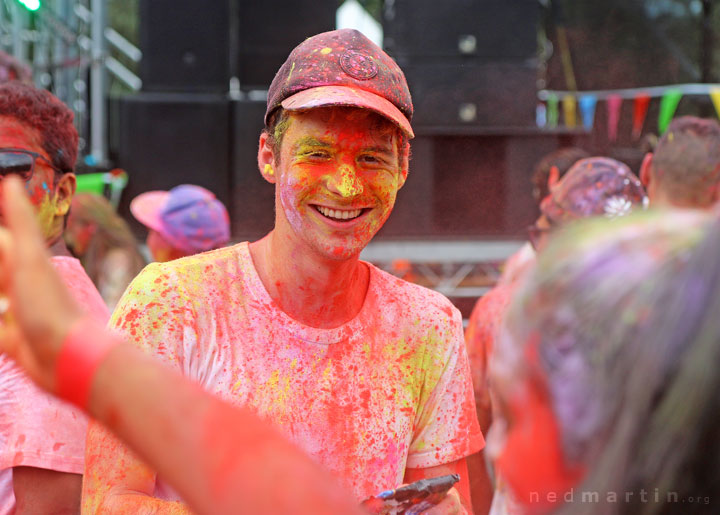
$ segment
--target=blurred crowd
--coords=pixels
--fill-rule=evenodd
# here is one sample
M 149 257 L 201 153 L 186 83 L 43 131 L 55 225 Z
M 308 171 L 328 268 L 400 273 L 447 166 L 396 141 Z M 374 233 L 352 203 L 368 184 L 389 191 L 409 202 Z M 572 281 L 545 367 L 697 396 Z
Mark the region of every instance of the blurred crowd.
M 355 31 L 342 30 L 311 37 L 294 50 L 272 84 L 258 155 L 259 173 L 276 188 L 276 228 L 262 240 L 232 244 L 228 211 L 212 192 L 194 184 L 143 193 L 131 201 L 130 211 L 148 232 L 144 249 L 104 195 L 76 192 L 77 136 L 70 111 L 49 92 L 34 88 L 21 64 L 0 62 L 0 127 L 0 261 L 0 424 L 0 513 L 138 513 L 239 513 L 495 513 L 716 513 L 720 488 L 719 409 L 717 391 L 720 386 L 720 123 L 687 115 L 674 120 L 636 170 L 612 158 L 569 146 L 541 158 L 528 182 L 541 215 L 527 231 L 527 242 L 506 261 L 497 284 L 477 301 L 463 335 L 459 312 L 442 296 L 413 284 L 412 262 L 398 259 L 390 276 L 357 257 L 390 214 L 397 192 L 407 179 L 412 105 L 402 72 L 384 52 Z M 455 473 L 457 483 L 431 495 L 422 489 L 401 509 L 395 488 Z

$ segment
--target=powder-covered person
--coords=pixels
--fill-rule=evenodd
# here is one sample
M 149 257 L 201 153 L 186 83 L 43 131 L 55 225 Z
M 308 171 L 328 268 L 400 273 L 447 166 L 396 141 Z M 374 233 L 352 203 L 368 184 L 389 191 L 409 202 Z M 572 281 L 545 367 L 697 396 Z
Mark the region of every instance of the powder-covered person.
M 265 179 L 275 185 L 275 227 L 264 239 L 166 263 L 150 265 L 131 285 L 113 315 L 110 325 L 135 344 L 233 404 L 250 406 L 343 482 L 358 500 L 421 478 L 460 472 L 462 480 L 436 508 L 435 513 L 471 513 L 465 458 L 485 445 L 476 417 L 460 314 L 444 296 L 396 278 L 358 259 L 360 253 L 390 215 L 398 191 L 407 179 L 412 105 L 405 77 L 394 61 L 356 30 L 338 30 L 313 36 L 295 48 L 272 82 L 258 153 L 259 169 Z M 90 428 L 82 507 L 88 514 L 118 509 L 184 512 L 181 500 L 148 468 L 100 426 Z
M 73 125 L 73 114 L 64 104 L 50 93 L 19 82 L 0 83 L 0 176 L 17 175 L 24 181 L 26 191 L 34 208 L 55 269 L 81 306 L 103 324 L 110 315 L 98 292 L 78 260 L 70 256 L 63 239 L 64 224 L 75 190 L 74 168 L 77 155 L 78 134 Z M 87 425 L 87 420 L 81 411 L 55 399 L 37 388 L 23 372 L 5 355 L 0 355 L 0 514 L 17 513 L 73 513 L 79 511 Z
M 227 210 L 211 191 L 196 185 L 185 184 L 174 187 L 169 191 L 149 191 L 136 196 L 130 204 L 131 214 L 149 230 L 146 243 L 153 261 L 164 262 L 226 246 L 230 239 L 230 224 Z

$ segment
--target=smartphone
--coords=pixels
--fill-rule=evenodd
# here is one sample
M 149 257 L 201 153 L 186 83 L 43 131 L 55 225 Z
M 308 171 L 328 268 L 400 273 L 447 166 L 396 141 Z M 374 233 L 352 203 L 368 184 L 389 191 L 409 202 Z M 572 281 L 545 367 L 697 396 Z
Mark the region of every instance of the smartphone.
M 382 492 L 375 496 L 368 498 L 360 505 L 374 515 L 415 515 L 441 502 L 449 490 L 460 480 L 460 475 L 452 474 L 428 479 L 423 479 L 395 489 Z

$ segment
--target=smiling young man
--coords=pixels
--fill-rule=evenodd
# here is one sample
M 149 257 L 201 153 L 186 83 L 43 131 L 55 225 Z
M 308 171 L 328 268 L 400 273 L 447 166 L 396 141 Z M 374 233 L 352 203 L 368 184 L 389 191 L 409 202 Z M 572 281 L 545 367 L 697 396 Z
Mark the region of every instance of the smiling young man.
M 0 354 L 0 513 L 77 513 L 79 509 L 87 420 L 81 412 L 39 390 L 6 356 Z M 77 133 L 73 125 L 73 113 L 50 93 L 19 82 L 0 83 L 0 177 L 15 175 L 24 180 L 26 191 L 33 205 L 56 270 L 81 306 L 104 323 L 109 315 L 103 301 L 77 259 L 71 257 L 62 238 L 65 220 L 75 189 L 74 167 L 77 154 Z
M 132 341 L 225 400 L 252 408 L 331 472 L 360 500 L 408 481 L 457 472 L 463 477 L 434 513 L 470 513 L 465 457 L 484 445 L 476 418 L 459 312 L 442 295 L 397 279 L 358 259 L 360 253 L 390 215 L 397 193 L 407 179 L 412 106 L 405 78 L 393 60 L 356 30 L 340 30 L 313 36 L 297 47 L 277 74 L 269 91 L 265 130 L 259 139 L 258 162 L 262 175 L 275 186 L 275 228 L 263 239 L 163 264 L 152 264 L 133 282 L 113 316 L 111 325 Z M 156 475 L 99 426 L 90 428 L 83 507 L 90 513 L 124 509 L 182 513 L 186 508 Z

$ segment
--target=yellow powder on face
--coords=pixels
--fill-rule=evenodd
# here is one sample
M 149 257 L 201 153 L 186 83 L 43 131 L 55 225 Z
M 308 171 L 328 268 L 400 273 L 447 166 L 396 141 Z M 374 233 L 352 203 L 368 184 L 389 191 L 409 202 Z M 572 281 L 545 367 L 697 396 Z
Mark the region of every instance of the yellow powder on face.
M 332 49 L 328 47 L 326 47 L 322 49 L 321 52 L 323 55 L 326 55 L 332 52 Z
M 46 194 L 41 202 L 37 207 L 37 219 L 40 225 L 43 235 L 47 241 L 53 239 L 62 231 L 62 226 L 58 227 L 55 223 L 55 215 L 57 207 L 56 198 Z
M 341 195 L 346 198 L 361 194 L 363 190 L 362 184 L 358 180 L 354 171 L 349 165 L 341 165 L 340 170 L 340 179 L 337 188 Z

